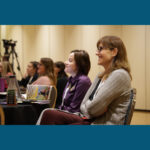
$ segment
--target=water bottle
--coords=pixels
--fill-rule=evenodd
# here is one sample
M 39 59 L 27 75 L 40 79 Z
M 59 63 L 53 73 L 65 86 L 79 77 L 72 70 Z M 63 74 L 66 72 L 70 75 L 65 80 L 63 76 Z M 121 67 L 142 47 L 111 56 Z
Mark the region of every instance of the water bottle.
M 9 81 L 7 91 L 7 104 L 10 105 L 16 105 L 17 104 L 16 97 L 17 88 L 16 85 L 16 79 L 14 75 L 10 76 L 9 77 Z

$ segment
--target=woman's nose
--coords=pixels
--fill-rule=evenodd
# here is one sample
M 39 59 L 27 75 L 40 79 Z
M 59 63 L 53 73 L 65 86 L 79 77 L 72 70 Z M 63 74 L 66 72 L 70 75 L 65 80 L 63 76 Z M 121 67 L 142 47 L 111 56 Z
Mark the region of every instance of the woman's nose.
M 68 61 L 63 62 L 65 63 L 66 66 L 68 63 Z
M 98 56 L 100 55 L 98 54 L 100 54 L 97 50 L 95 54 Z

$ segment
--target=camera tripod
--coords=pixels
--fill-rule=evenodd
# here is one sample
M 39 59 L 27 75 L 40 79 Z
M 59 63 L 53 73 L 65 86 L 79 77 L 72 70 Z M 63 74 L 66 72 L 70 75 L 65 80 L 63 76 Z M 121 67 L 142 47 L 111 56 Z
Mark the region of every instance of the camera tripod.
M 18 56 L 15 50 L 15 48 L 17 41 L 7 40 L 3 39 L 3 44 L 5 49 L 4 58 L 3 56 L 4 61 L 8 62 L 8 64 L 10 64 L 9 61 L 10 56 L 12 55 L 12 58 L 11 69 L 14 75 L 15 74 L 16 74 L 14 70 L 14 60 L 16 59 L 17 64 L 17 68 L 21 75 L 21 77 L 23 77 L 20 67 L 19 61 L 18 60 Z M 9 47 L 11 47 L 11 51 L 9 53 Z
M 9 54 L 9 59 L 12 54 L 12 65 L 11 63 L 13 72 L 15 75 L 14 68 L 14 61 L 16 57 L 17 67 L 17 68 L 20 73 L 21 77 L 23 77 L 20 67 L 19 61 L 18 60 L 18 56 L 15 50 L 16 42 L 18 41 L 13 41 L 15 42 L 10 44 L 11 48 L 11 50 Z

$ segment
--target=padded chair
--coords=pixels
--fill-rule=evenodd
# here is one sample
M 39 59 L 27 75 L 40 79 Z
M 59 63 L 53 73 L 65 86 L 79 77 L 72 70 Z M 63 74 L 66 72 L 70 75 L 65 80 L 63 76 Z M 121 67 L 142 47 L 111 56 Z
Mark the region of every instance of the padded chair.
M 124 125 L 130 125 L 131 120 L 133 115 L 135 104 L 136 100 L 135 102 L 136 96 L 136 90 L 135 88 L 131 89 L 130 100 L 130 101 L 127 111 L 125 118 Z M 42 113 L 41 113 L 39 118 L 36 124 L 36 125 L 40 125 L 41 120 L 44 112 L 51 109 L 50 107 L 50 109 L 48 108 L 44 110 L 43 109 Z
M 3 109 L 0 105 L 0 125 L 4 125 L 5 123 L 5 118 L 3 110 Z
M 54 108 L 55 106 L 57 95 L 57 90 L 55 86 L 41 85 L 28 85 L 27 88 L 27 93 L 26 91 L 27 96 L 27 100 L 38 101 L 42 101 L 46 103 L 49 103 L 50 108 Z M 47 101 L 44 101 L 45 100 Z
M 125 118 L 124 125 L 130 125 L 133 114 L 136 101 L 136 90 L 135 88 L 131 89 L 130 100 L 130 101 L 127 111 Z
M 47 110 L 49 110 L 55 108 L 56 101 L 57 95 L 57 90 L 55 86 L 51 86 L 50 88 L 49 97 L 49 102 L 50 100 L 49 107 L 51 108 L 47 108 L 42 111 L 40 115 L 36 124 L 36 125 L 40 125 L 41 119 L 43 115 L 43 113 Z

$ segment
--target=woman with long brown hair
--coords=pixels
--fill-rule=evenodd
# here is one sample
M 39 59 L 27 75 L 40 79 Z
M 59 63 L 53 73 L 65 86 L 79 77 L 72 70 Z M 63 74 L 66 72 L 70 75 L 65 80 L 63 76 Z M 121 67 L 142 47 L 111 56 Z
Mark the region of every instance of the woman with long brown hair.
M 34 83 L 33 81 L 33 85 L 56 85 L 56 78 L 54 74 L 54 64 L 52 59 L 50 58 L 41 58 L 38 68 L 38 71 L 39 77 Z

